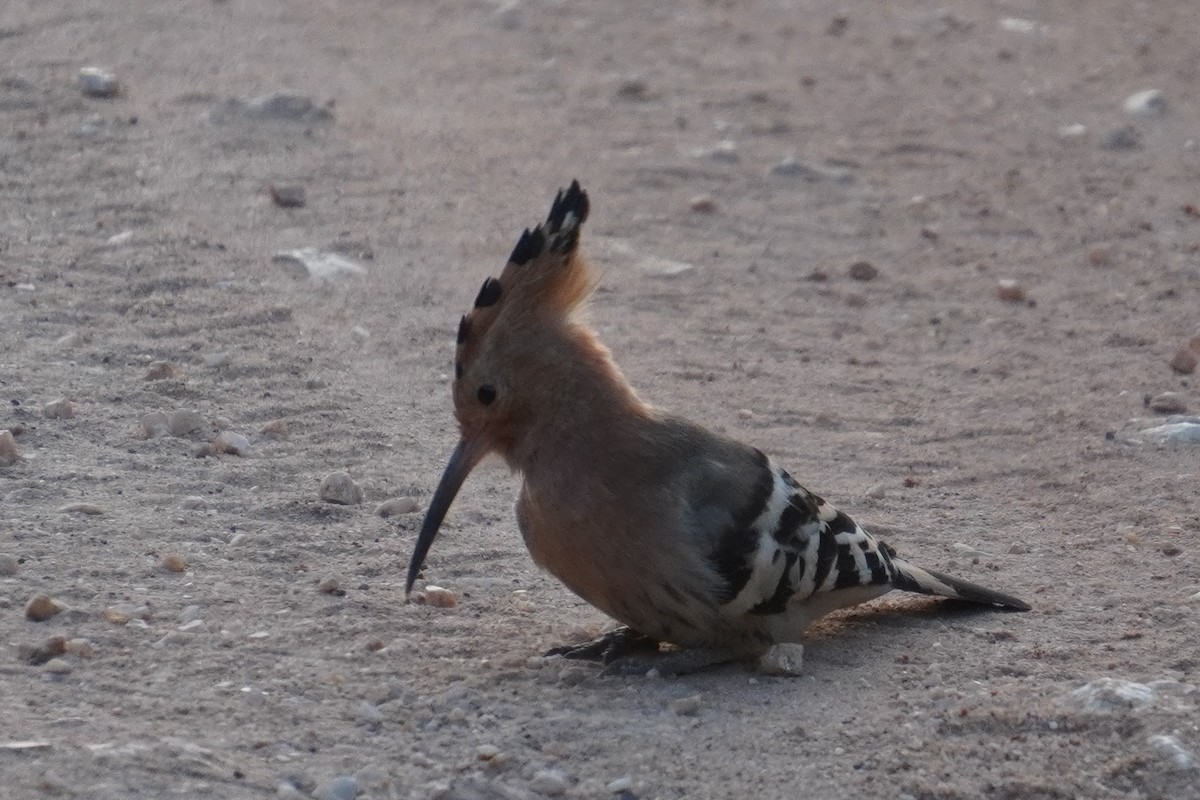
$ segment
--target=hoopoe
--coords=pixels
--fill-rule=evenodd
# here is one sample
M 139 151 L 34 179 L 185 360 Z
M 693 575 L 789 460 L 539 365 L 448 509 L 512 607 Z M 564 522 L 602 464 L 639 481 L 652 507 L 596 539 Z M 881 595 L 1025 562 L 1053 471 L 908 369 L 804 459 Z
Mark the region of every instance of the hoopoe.
M 580 230 L 589 213 L 589 199 L 577 181 L 556 196 L 545 222 L 521 235 L 499 279 L 488 277 L 458 327 L 453 402 L 461 436 L 430 503 L 407 572 L 406 593 L 410 593 L 445 515 L 468 474 L 489 453 L 499 453 L 524 480 L 515 509 L 519 528 L 534 560 L 582 598 L 644 638 L 685 647 L 718 648 L 751 656 L 776 643 L 798 641 L 811 622 L 834 610 L 864 602 L 897 589 L 1024 611 L 1031 607 L 1015 597 L 913 565 L 798 481 L 761 451 L 641 401 L 595 333 L 572 315 L 595 288 L 593 273 L 579 248 Z M 604 641 L 566 654 L 612 656 Z

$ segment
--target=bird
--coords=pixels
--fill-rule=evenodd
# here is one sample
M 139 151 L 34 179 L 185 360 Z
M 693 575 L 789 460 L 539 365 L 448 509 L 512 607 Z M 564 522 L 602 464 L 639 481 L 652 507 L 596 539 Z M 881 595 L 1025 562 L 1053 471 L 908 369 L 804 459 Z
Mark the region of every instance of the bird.
M 590 209 L 589 197 L 576 180 L 556 194 L 545 221 L 521 234 L 499 277 L 488 277 L 458 326 L 452 398 L 460 436 L 431 499 L 409 563 L 405 588 L 409 597 L 446 514 L 470 472 L 488 454 L 498 454 L 523 479 L 515 510 L 519 530 L 534 561 L 578 596 L 623 625 L 589 643 L 557 648 L 550 653 L 609 662 L 641 647 L 665 644 L 755 657 L 779 643 L 800 642 L 811 623 L 827 614 L 899 590 L 1019 611 L 1031 608 L 1017 597 L 915 565 L 797 480 L 763 451 L 642 401 L 610 354 L 579 313 L 598 281 L 579 244 Z

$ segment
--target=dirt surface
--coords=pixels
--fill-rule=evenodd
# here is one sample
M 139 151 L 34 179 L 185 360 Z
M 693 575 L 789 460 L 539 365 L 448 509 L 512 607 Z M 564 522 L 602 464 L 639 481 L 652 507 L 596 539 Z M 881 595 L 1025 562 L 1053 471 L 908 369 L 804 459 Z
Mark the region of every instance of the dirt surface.
M 1200 663 L 1200 449 L 1137 443 L 1145 396 L 1175 390 L 1195 412 L 1200 392 L 1168 362 L 1200 325 L 1199 21 L 1192 0 L 1067 2 L 715 3 L 412 2 L 8 0 L 0 10 L 0 427 L 12 429 L 23 460 L 0 469 L 0 553 L 20 561 L 0 582 L 0 797 L 223 797 L 518 798 L 558 793 L 585 798 L 1200 798 L 1197 668 Z M 643 397 L 757 445 L 914 560 L 1025 597 L 1031 614 L 971 613 L 899 594 L 819 625 L 807 647 L 803 678 L 767 678 L 736 665 L 681 679 L 622 678 L 536 656 L 609 624 L 529 562 L 510 510 L 518 481 L 494 465 L 469 480 L 429 560 L 425 577 L 460 596 L 453 610 L 404 604 L 403 577 L 420 514 L 375 515 L 386 498 L 427 500 L 456 437 L 448 393 L 455 326 L 484 277 L 498 272 L 522 228 L 542 220 L 555 189 L 578 176 L 594 207 L 584 243 L 604 275 L 590 317 Z M 303 246 L 339 253 L 369 271 L 323 284 L 299 276 L 274 253 Z M 145 438 L 144 415 L 195 409 L 204 423 L 191 434 Z M 315 101 L 294 119 L 266 119 L 245 102 L 285 90 Z M 363 486 L 365 502 L 345 507 L 318 500 L 321 478 L 341 469 Z M 83 96 L 77 74 L 88 65 L 112 70 L 123 86 L 115 99 Z M 218 427 L 250 439 L 243 455 L 196 456 Z M 1165 111 L 1131 116 L 1122 102 L 1140 89 L 1162 90 Z M 25 619 L 25 602 L 43 592 L 68 608 L 44 623 Z M 269 186 L 304 186 L 306 206 L 279 208 Z M 1028 300 L 1004 302 L 996 287 L 1017 280 Z M 849 276 L 860 260 L 879 272 L 867 282 Z

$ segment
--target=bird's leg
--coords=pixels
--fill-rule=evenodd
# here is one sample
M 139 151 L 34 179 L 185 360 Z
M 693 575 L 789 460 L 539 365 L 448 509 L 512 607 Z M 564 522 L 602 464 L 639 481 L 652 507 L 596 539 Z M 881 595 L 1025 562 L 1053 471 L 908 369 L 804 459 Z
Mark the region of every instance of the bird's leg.
M 545 657 L 560 656 L 567 659 L 597 661 L 605 665 L 636 652 L 649 650 L 657 652 L 660 644 L 658 640 L 634 631 L 630 628 L 624 626 L 603 634 L 589 642 L 577 645 L 566 645 L 553 648 L 545 653 Z

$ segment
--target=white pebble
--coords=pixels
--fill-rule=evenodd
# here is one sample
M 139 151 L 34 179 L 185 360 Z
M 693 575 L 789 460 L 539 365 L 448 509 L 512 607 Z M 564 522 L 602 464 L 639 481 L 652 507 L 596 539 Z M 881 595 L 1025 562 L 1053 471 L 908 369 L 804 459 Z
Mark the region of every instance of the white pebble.
M 203 633 L 207 631 L 206 623 L 201 619 L 196 619 L 177 627 L 179 632 L 187 634 L 194 634 Z
M 327 475 L 320 484 L 319 493 L 320 499 L 326 502 L 345 505 L 356 505 L 362 503 L 364 496 L 363 489 L 345 472 L 339 471 Z
M 676 714 L 682 716 L 694 716 L 698 714 L 701 709 L 701 694 L 696 694 L 691 696 L 675 699 L 670 702 L 670 708 Z
M 72 672 L 73 668 L 69 661 L 62 658 L 55 657 L 46 662 L 43 667 L 44 671 L 56 675 L 66 675 Z
M 1094 680 L 1069 693 L 1068 698 L 1086 710 L 1106 713 L 1116 711 L 1144 708 L 1154 704 L 1156 697 L 1154 689 L 1148 685 L 1122 679 L 1105 677 Z
M 458 599 L 455 593 L 448 589 L 434 585 L 427 585 L 423 593 L 424 603 L 430 606 L 440 608 L 452 608 L 456 607 L 458 603 Z
M 1197 766 L 1196 757 L 1183 747 L 1176 737 L 1168 735 L 1151 735 L 1147 741 L 1170 766 L 1173 770 L 1186 772 L 1195 770 Z
M 75 410 L 73 405 L 70 400 L 63 398 L 46 403 L 42 408 L 42 416 L 48 419 L 69 419 L 75 417 Z
M 203 618 L 203 612 L 201 606 L 194 604 L 184 607 L 179 613 L 177 618 L 180 623 L 184 624 Z
M 106 244 L 112 246 L 117 246 L 129 242 L 133 237 L 133 231 L 128 229 L 110 236 L 106 240 Z
M 698 148 L 692 151 L 693 156 L 697 158 L 705 158 L 724 163 L 736 163 L 739 159 L 736 143 L 731 140 L 723 140 L 710 148 Z
M 1064 125 L 1059 127 L 1057 132 L 1060 138 L 1069 139 L 1077 139 L 1086 136 L 1088 132 L 1088 128 L 1086 125 L 1077 123 Z
M 559 796 L 565 793 L 569 787 L 566 776 L 558 770 L 542 770 L 535 773 L 530 783 L 530 788 L 537 793 L 548 796 Z
M 310 247 L 293 250 L 277 252 L 272 258 L 272 262 L 282 265 L 293 275 L 301 278 L 306 277 L 317 283 L 326 283 L 336 281 L 348 276 L 354 277 L 365 275 L 368 269 L 335 253 L 328 253 Z
M 887 486 L 884 484 L 877 484 L 868 488 L 865 492 L 865 496 L 870 499 L 879 500 L 885 499 L 887 491 Z
M 250 448 L 250 440 L 244 435 L 230 431 L 222 431 L 213 441 L 212 445 L 215 452 L 239 456 L 243 456 Z
M 796 677 L 802 674 L 804 646 L 797 643 L 779 643 L 772 646 L 759 657 L 757 664 L 758 671 L 767 675 L 790 677 Z
M 378 516 L 386 518 L 393 516 L 399 516 L 418 512 L 421 508 L 420 504 L 417 500 L 407 497 L 400 497 L 387 500 L 377 506 L 374 513 Z
M 1166 110 L 1166 102 L 1162 92 L 1156 89 L 1149 89 L 1134 93 L 1125 100 L 1123 106 L 1126 113 L 1136 116 L 1155 116 L 1163 114 Z
M 619 794 L 632 791 L 633 782 L 630 776 L 626 775 L 618 778 L 608 783 L 605 787 L 606 791 L 613 794 Z
M 1200 423 L 1185 421 L 1148 428 L 1141 431 L 1141 435 L 1162 444 L 1200 444 Z
M 113 98 L 120 92 L 120 84 L 115 75 L 97 67 L 85 67 L 80 70 L 79 77 L 80 88 L 85 96 L 100 98 Z

